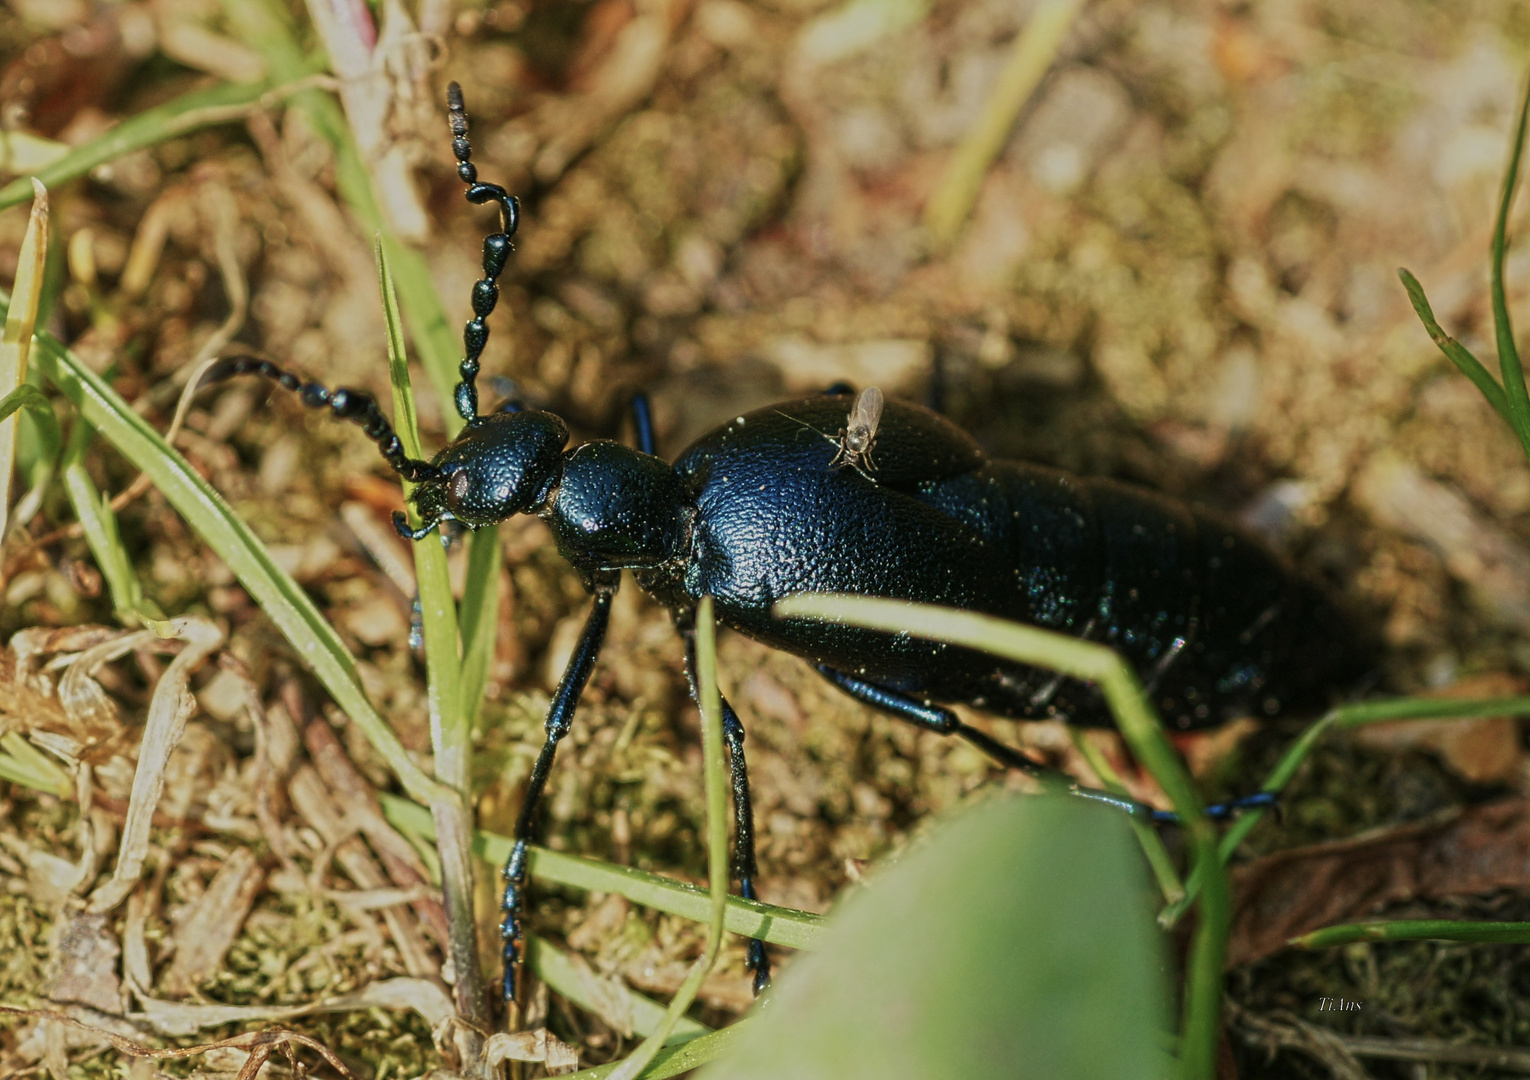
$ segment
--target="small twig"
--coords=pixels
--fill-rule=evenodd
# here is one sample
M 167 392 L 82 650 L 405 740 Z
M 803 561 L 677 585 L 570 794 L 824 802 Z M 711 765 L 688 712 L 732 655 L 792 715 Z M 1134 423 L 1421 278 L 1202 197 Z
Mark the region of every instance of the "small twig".
M 1264 1047 L 1272 1056 L 1275 1049 L 1281 1048 L 1298 1050 L 1320 1061 L 1337 1080 L 1370 1080 L 1369 1076 L 1343 1038 L 1335 1033 L 1308 1023 L 1285 1011 L 1277 1011 L 1267 1016 L 1256 1014 L 1243 1008 L 1229 998 L 1223 1003 L 1229 1019 L 1237 1024 L 1245 1040 L 1253 1045 Z
M 245 1033 L 211 1043 L 181 1048 L 158 1049 L 142 1045 L 106 1029 L 89 1025 L 62 1012 L 0 1004 L 0 1013 L 59 1024 L 107 1042 L 115 1049 L 132 1057 L 160 1060 L 177 1060 L 199 1056 L 215 1049 L 232 1048 L 250 1051 L 252 1061 L 262 1050 L 267 1057 L 273 1048 L 295 1043 L 315 1051 L 346 1080 L 355 1080 L 355 1076 L 340 1058 L 321 1043 L 309 1036 L 282 1030 L 269 1030 Z
M 953 243 L 971 212 L 985 175 L 1007 140 L 1020 112 L 1056 59 L 1060 46 L 1083 4 L 1083 0 L 1042 0 L 1014 42 L 1010 58 L 973 127 L 966 133 L 947 166 L 945 174 L 925 208 L 924 222 L 937 248 L 944 249 Z

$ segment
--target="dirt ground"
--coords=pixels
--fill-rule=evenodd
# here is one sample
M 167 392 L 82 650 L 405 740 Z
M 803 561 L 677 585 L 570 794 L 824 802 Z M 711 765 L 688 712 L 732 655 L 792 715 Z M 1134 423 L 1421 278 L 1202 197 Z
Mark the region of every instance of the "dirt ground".
M 371 162 L 392 230 L 419 243 L 455 327 L 464 319 L 491 211 L 465 205 L 445 134 L 444 83 L 463 84 L 480 174 L 521 196 L 524 217 L 483 362 L 487 401 L 513 385 L 585 437 L 623 438 L 630 394 L 649 390 L 666 457 L 724 419 L 840 378 L 941 407 L 992 453 L 1145 484 L 1238 516 L 1333 589 L 1384 644 L 1384 690 L 1513 693 L 1530 670 L 1530 469 L 1512 432 L 1430 343 L 1395 276 L 1405 266 L 1420 278 L 1443 325 L 1494 368 L 1487 248 L 1530 38 L 1525 4 L 1373 0 L 1085 4 L 981 184 L 964 228 L 943 245 L 923 219 L 958 144 L 979 119 L 1033 5 L 1029 0 L 602 0 L 430 3 L 412 15 L 422 34 L 382 40 L 425 72 L 396 103 Z M 48 325 L 164 431 L 183 370 L 216 334 L 326 382 L 389 393 L 372 242 L 336 193 L 333 155 L 298 112 L 272 101 L 236 119 L 127 155 L 52 193 L 56 298 Z M 341 858 L 294 875 L 257 824 L 257 733 L 232 670 L 210 662 L 192 684 L 200 702 L 172 764 L 136 931 L 159 999 L 273 1005 L 347 993 L 411 969 L 391 928 L 310 891 L 371 887 Z M 409 645 L 412 568 L 385 526 L 398 489 L 369 441 L 260 386 L 241 382 L 198 398 L 178 445 L 318 601 L 358 656 L 365 689 L 412 751 L 430 752 L 423 672 Z M 749 730 L 764 901 L 815 910 L 928 817 L 1003 779 L 978 753 L 854 706 L 793 659 L 731 634 L 722 640 L 721 679 Z M 1414 944 L 1297 954 L 1249 944 L 1230 980 L 1227 1076 L 1472 1076 L 1488 1060 L 1442 1056 L 1438 1046 L 1530 1047 L 1530 960 L 1523 947 Z M 1329 877 L 1327 922 L 1388 914 L 1525 918 L 1530 876 L 1509 866 L 1530 825 L 1472 816 L 1530 795 L 1518 729 L 1497 720 L 1414 739 L 1397 733 L 1333 745 L 1300 776 L 1282 821 L 1259 826 L 1245 856 L 1404 827 L 1371 888 Z M 668 616 L 627 581 L 604 655 L 549 786 L 548 846 L 698 880 L 705 874 L 697 729 Z M 0 112 L 4 128 L 74 145 L 214 77 L 235 78 L 261 58 L 237 31 L 240 2 L 11 0 L 0 11 Z M 474 767 L 480 824 L 508 833 L 553 686 L 576 639 L 587 601 L 539 522 L 504 525 L 509 580 Z M 151 489 L 119 515 L 146 591 L 165 612 L 209 615 L 288 737 L 319 755 L 309 723 L 333 731 L 369 782 L 387 785 L 379 763 L 234 578 Z M 63 993 L 53 928 L 71 903 L 46 859 L 77 858 L 76 804 L 16 786 L 0 802 L 0 1001 L 73 1001 L 120 1014 L 120 987 Z M 59 493 L 4 543 L 0 633 L 114 623 L 99 574 Z M 541 893 L 532 926 L 638 990 L 668 995 L 701 945 L 700 929 L 605 896 Z M 141 647 L 95 672 L 118 742 L 97 768 L 96 845 L 107 853 L 128 795 L 137 726 L 166 659 Z M 441 1065 L 418 1015 L 377 1009 L 291 1023 L 390 1078 Z M 1252 788 L 1294 727 L 1186 744 L 1214 796 Z M 213 966 L 176 965 L 171 947 L 238 858 L 243 914 Z M 47 1047 L 34 1024 L 0 1036 L 0 1074 L 106 1075 L 114 1058 L 94 1045 Z M 544 996 L 533 1012 L 594 1065 L 633 1044 L 585 1011 Z M 750 1002 L 741 946 L 733 945 L 702 993 L 704 1019 L 724 1023 Z M 1078 758 L 1059 726 L 974 720 L 1067 764 Z M 277 816 L 295 851 L 342 850 L 294 796 Z M 103 492 L 126 488 L 133 470 L 98 442 L 87 463 Z M 26 212 L 0 212 L 0 281 L 13 277 Z M 1510 249 L 1509 308 L 1525 324 L 1530 262 Z M 1322 1039 L 1321 1030 L 1413 1048 L 1388 1058 Z M 441 409 L 418 377 L 426 442 L 439 446 Z M 1459 852 L 1486 846 L 1505 868 L 1472 876 Z M 479 866 L 481 912 L 494 913 L 495 870 Z M 1319 1004 L 1336 996 L 1366 1004 L 1338 1017 Z M 243 1054 L 195 1068 L 233 1076 Z M 74 656 L 82 646 L 57 639 L 38 655 Z M 29 730 L 0 706 L 0 731 Z M 1415 870 L 1431 843 L 1434 877 Z

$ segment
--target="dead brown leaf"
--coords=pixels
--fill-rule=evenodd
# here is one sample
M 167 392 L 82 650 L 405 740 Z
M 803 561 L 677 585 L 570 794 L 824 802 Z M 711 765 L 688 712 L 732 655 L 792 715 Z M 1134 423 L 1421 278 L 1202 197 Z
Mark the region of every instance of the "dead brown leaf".
M 1530 800 L 1513 799 L 1370 835 L 1276 853 L 1232 870 L 1235 900 L 1228 966 L 1249 964 L 1283 948 L 1290 938 L 1322 927 L 1365 917 L 1384 905 L 1410 900 L 1476 895 L 1497 889 L 1530 887 Z

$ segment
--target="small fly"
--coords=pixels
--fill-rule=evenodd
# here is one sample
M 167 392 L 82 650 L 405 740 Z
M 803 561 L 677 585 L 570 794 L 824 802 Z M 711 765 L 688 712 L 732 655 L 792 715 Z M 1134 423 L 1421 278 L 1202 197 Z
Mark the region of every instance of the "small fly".
M 884 404 L 883 393 L 877 387 L 866 387 L 858 395 L 847 418 L 847 425 L 840 433 L 837 452 L 829 466 L 849 465 L 870 481 L 877 466 L 871 456 Z

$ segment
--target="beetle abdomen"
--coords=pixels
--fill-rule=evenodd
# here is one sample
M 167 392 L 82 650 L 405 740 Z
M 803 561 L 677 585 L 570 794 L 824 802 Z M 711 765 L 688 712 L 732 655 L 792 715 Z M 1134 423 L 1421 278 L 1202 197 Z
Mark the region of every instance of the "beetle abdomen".
M 1132 662 L 1167 723 L 1186 729 L 1214 724 L 1238 714 L 1264 716 L 1323 707 L 1332 693 L 1355 686 L 1372 668 L 1358 635 L 1317 586 L 1301 577 L 1263 543 L 1215 514 L 1152 492 L 1107 480 L 1083 479 L 1035 465 L 994 460 L 971 474 L 922 486 L 919 497 L 977 529 L 1013 569 L 1024 598 L 1023 621 L 1113 646 Z M 1032 669 L 1010 666 L 983 680 L 982 703 L 965 694 L 960 699 L 1017 717 L 1061 716 L 1083 725 L 1109 723 L 1103 703 L 1094 689 Z M 931 672 L 932 690 L 951 692 L 939 672 Z

